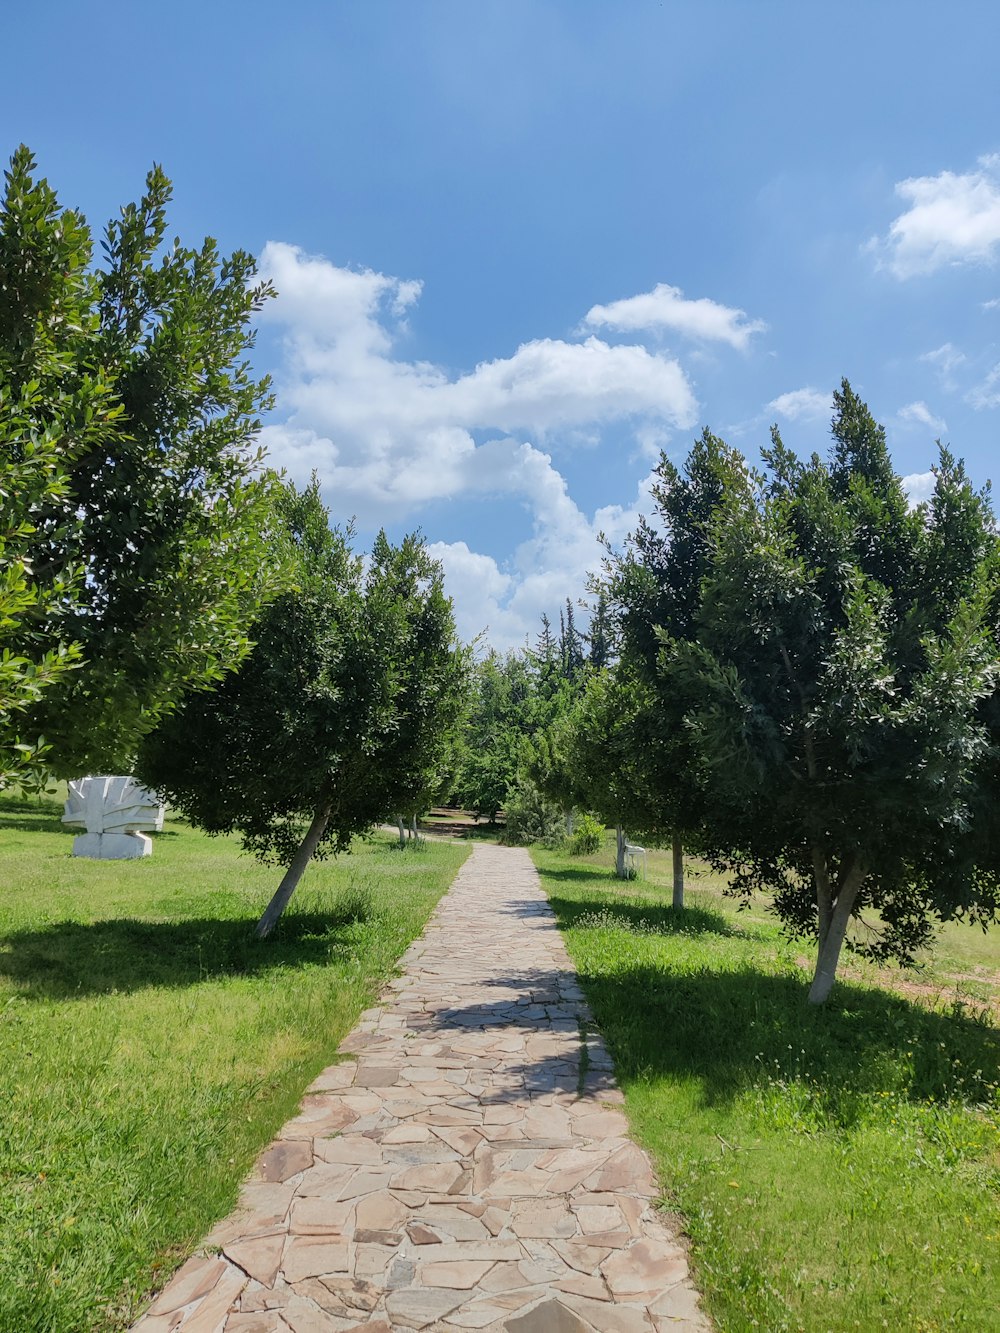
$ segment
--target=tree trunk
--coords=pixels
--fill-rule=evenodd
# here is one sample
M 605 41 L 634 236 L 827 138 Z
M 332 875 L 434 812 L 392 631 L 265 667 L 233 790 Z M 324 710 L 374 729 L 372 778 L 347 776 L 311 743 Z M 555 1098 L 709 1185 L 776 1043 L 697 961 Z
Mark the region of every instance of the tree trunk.
M 405 848 L 406 838 L 406 832 L 404 818 L 402 814 L 396 814 L 396 821 L 398 832 L 400 849 Z
M 810 1004 L 821 1004 L 827 999 L 833 986 L 846 931 L 858 893 L 867 875 L 867 868 L 860 862 L 852 862 L 842 876 L 835 895 L 831 895 L 826 859 L 820 853 L 814 853 L 814 865 L 818 856 L 822 858 L 822 876 L 816 885 L 819 911 L 819 945 L 816 966 L 808 997 Z
M 256 937 L 262 939 L 270 935 L 292 896 L 328 825 L 332 811 L 332 803 L 328 801 L 317 810 L 301 844 L 256 928 Z
M 677 910 L 684 910 L 684 861 L 683 846 L 680 838 L 674 837 L 672 841 L 673 889 L 672 907 Z
M 411 836 L 415 841 L 419 841 L 419 836 L 417 826 L 417 814 L 413 813 L 411 821 Z
M 627 840 L 623 827 L 619 825 L 616 828 L 616 876 L 621 879 L 628 878 L 625 849 Z

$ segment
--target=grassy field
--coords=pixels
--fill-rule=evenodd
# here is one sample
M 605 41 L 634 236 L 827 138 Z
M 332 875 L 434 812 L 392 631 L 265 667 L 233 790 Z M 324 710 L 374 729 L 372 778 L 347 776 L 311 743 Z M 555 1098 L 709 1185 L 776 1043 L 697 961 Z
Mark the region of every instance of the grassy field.
M 121 863 L 72 859 L 58 804 L 0 799 L 0 1066 L 3 1072 L 3 1108 L 0 1114 L 0 1329 L 7 1333 L 76 1333 L 125 1327 L 149 1293 L 235 1199 L 238 1183 L 255 1157 L 295 1107 L 307 1082 L 324 1066 L 425 920 L 469 849 L 440 843 L 396 852 L 388 835 L 342 859 L 311 866 L 275 938 L 261 944 L 252 939 L 252 926 L 277 883 L 278 873 L 241 856 L 234 840 L 208 838 L 179 823 L 169 823 L 146 861 Z
M 635 1134 L 656 1159 L 669 1206 L 681 1211 L 692 1240 L 695 1271 L 719 1329 L 838 1333 L 842 1330 L 999 1330 L 1000 1324 L 1000 936 L 950 926 L 933 958 L 917 973 L 846 963 L 846 979 L 820 1011 L 806 1004 L 809 946 L 785 940 L 766 911 L 738 912 L 708 868 L 696 866 L 683 915 L 669 908 L 670 857 L 651 854 L 647 879 L 624 883 L 610 879 L 608 850 L 590 859 L 536 850 L 535 857 L 598 1023 L 614 1055 Z

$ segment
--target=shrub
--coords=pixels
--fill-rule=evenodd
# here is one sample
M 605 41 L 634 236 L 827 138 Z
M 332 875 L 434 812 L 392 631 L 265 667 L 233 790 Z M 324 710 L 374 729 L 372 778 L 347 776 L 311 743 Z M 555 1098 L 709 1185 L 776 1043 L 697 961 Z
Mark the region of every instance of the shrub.
M 574 830 L 570 846 L 570 852 L 574 855 L 584 855 L 596 853 L 601 849 L 604 839 L 605 827 L 598 819 L 589 813 L 585 813 L 580 818 Z
M 562 843 L 565 836 L 563 815 L 559 807 L 545 799 L 535 785 L 528 778 L 520 778 L 509 795 L 505 808 L 506 826 L 504 841 L 512 845 L 523 845 L 538 843 L 548 847 L 555 847 Z

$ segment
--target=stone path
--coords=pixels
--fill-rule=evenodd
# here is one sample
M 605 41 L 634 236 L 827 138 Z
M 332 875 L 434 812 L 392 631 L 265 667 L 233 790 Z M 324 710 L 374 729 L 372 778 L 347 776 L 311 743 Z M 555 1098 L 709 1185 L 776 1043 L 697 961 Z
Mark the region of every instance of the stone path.
M 419 940 L 411 946 L 383 1007 L 367 1011 L 340 1051 L 358 1057 L 330 1066 L 310 1087 L 298 1114 L 266 1152 L 242 1192 L 239 1208 L 206 1239 L 204 1251 L 187 1262 L 135 1327 L 143 1333 L 383 1333 L 430 1329 L 525 1333 L 687 1333 L 710 1328 L 689 1279 L 685 1252 L 651 1207 L 657 1191 L 646 1156 L 629 1140 L 608 1054 L 597 1036 L 587 1031 L 588 1011 L 530 858 L 521 851 L 478 844 Z

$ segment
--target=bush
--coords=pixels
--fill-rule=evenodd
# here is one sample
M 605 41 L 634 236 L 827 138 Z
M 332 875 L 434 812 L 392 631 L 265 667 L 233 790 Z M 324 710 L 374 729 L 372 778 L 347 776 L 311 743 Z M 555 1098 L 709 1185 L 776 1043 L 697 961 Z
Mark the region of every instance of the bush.
M 529 779 L 523 778 L 518 780 L 508 796 L 505 806 L 506 821 L 505 842 L 512 845 L 523 845 L 539 843 L 547 847 L 557 847 L 565 840 L 564 817 L 558 806 L 546 800 L 535 785 Z
M 601 849 L 604 840 L 605 828 L 603 824 L 591 814 L 584 814 L 579 820 L 574 831 L 569 849 L 572 855 L 586 855 L 596 853 Z

